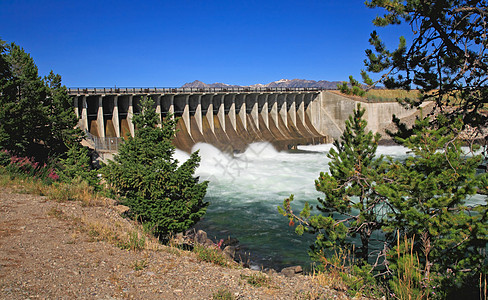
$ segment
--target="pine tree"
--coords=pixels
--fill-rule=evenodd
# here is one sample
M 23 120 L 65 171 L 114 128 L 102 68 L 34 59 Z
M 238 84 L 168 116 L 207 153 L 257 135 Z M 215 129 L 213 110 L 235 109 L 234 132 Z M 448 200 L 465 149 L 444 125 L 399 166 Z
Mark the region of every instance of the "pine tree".
M 143 100 L 141 113 L 134 116 L 133 120 L 136 130 L 134 138 L 130 137 L 120 148 L 118 153 L 102 171 L 106 180 L 122 198 L 123 203 L 130 207 L 130 213 L 132 217 L 142 222 L 157 235 L 163 237 L 168 234 L 181 232 L 191 227 L 205 214 L 208 203 L 203 202 L 208 182 L 198 183 L 198 179 L 193 176 L 200 159 L 197 152 L 192 153 L 188 160 L 178 167 L 178 162 L 174 157 L 175 147 L 171 142 L 175 133 L 175 120 L 168 115 L 160 128 L 156 127 L 158 119 L 151 100 Z
M 367 123 L 363 118 L 365 111 L 359 104 L 354 112 L 345 123 L 346 127 L 340 139 L 334 142 L 335 149 L 331 149 L 327 155 L 331 160 L 329 164 L 330 174 L 321 172 L 319 179 L 315 181 L 316 189 L 324 194 L 324 199 L 318 198 L 320 204 L 317 208 L 322 214 L 311 215 L 311 208 L 307 202 L 299 217 L 293 213 L 290 203 L 293 199 L 293 195 L 283 203 L 283 208 L 279 208 L 280 212 L 290 218 L 290 225 L 298 220 L 297 233 L 309 232 L 314 234 L 318 234 L 313 248 L 312 257 L 319 258 L 325 255 L 326 249 L 333 249 L 346 248 L 353 252 L 361 260 L 358 264 L 367 263 L 370 252 L 371 237 L 374 232 L 381 229 L 384 223 L 384 217 L 385 199 L 376 193 L 376 186 L 381 182 L 385 167 L 383 157 L 374 157 L 378 146 L 379 134 L 373 135 L 372 131 L 366 132 Z M 357 236 L 360 240 L 360 244 L 353 247 Z
M 337 84 L 337 88 L 339 89 L 341 93 L 349 95 L 361 96 L 361 97 L 365 95 L 365 91 L 362 87 L 360 83 L 351 75 L 350 77 L 349 75 L 349 83 L 348 83 L 344 81 L 340 84 Z
M 2 55 L 4 59 L 8 64 L 10 77 L 4 85 L 0 99 L 0 105 L 2 108 L 0 111 L 0 147 L 8 150 L 17 155 L 24 156 L 31 156 L 42 151 L 40 145 L 40 139 L 45 133 L 46 129 L 42 105 L 47 96 L 46 89 L 41 79 L 38 75 L 37 67 L 31 57 L 21 48 L 14 44 L 10 44 L 6 49 Z
M 478 189 L 486 179 L 486 174 L 477 177 L 476 169 L 481 160 L 481 155 L 470 155 L 461 147 L 465 144 L 459 135 L 462 124 L 459 118 L 453 125 L 444 116 L 438 116 L 440 127 L 431 128 L 428 119 L 418 120 L 412 130 L 412 134 L 406 138 L 398 138 L 397 141 L 410 149 L 412 154 L 404 161 L 392 161 L 387 176 L 390 180 L 378 187 L 378 192 L 387 197 L 392 209 L 388 223 L 385 223 L 385 230 L 393 233 L 397 232 L 402 236 L 414 241 L 414 253 L 420 260 L 425 278 L 433 280 L 426 285 L 442 287 L 437 291 L 443 291 L 445 296 L 457 288 L 462 287 L 467 289 L 463 292 L 477 292 L 476 285 L 480 273 L 485 275 L 488 270 L 485 251 L 488 240 L 488 218 L 487 211 L 488 203 L 469 208 L 466 204 L 468 197 L 477 193 Z M 391 261 L 396 264 L 394 254 Z
M 371 8 L 383 8 L 385 13 L 374 18 L 373 24 L 379 27 L 383 27 L 405 23 L 411 30 L 411 40 L 407 40 L 404 36 L 400 36 L 398 47 L 390 51 L 375 30 L 371 35 L 370 42 L 373 48 L 366 50 L 367 59 L 365 60 L 366 70 L 361 73 L 366 83 L 373 84 L 366 71 L 381 75 L 377 82 L 391 89 L 418 89 L 423 93 L 419 99 L 400 99 L 405 105 L 418 106 L 425 101 L 434 101 L 444 114 L 450 113 L 453 121 L 457 115 L 463 115 L 463 123 L 474 126 L 487 125 L 488 121 L 487 115 L 483 112 L 488 98 L 487 76 L 488 72 L 488 62 L 486 58 L 488 54 L 488 8 L 486 0 L 463 1 L 457 0 L 427 1 L 407 0 L 367 0 L 366 5 Z M 454 109 L 445 110 L 446 105 Z
M 68 145 L 68 149 L 63 157 L 60 157 L 56 172 L 59 176 L 60 181 L 68 183 L 71 183 L 75 181 L 85 181 L 96 190 L 100 190 L 99 180 L 97 175 L 98 171 L 93 168 L 90 153 L 88 148 L 81 145 L 81 143 L 71 143 L 66 145 Z
M 61 76 L 52 72 L 44 79 L 47 90 L 47 98 L 44 105 L 44 109 L 49 130 L 45 138 L 45 143 L 50 149 L 51 153 L 64 153 L 71 147 L 76 144 L 79 144 L 82 138 L 83 134 L 82 130 L 76 127 L 78 120 L 75 113 L 74 113 L 72 101 L 68 94 L 66 87 L 61 84 Z
M 38 74 L 38 70 L 31 56 L 15 43 L 5 46 L 2 43 L 0 55 L 0 71 L 2 75 L 0 83 L 0 131 L 0 147 L 16 155 L 22 156 L 33 157 L 38 161 L 45 161 L 50 157 L 55 157 L 63 154 L 67 149 L 66 143 L 74 144 L 81 140 L 81 131 L 75 128 L 77 121 L 70 99 L 65 87 L 61 85 L 61 77 L 52 73 L 43 80 Z

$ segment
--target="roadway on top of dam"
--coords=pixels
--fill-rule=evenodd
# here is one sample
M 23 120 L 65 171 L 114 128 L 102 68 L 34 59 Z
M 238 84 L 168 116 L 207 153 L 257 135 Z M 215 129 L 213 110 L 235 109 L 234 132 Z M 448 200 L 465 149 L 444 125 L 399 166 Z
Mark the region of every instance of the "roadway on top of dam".
M 281 93 L 290 92 L 320 92 L 331 89 L 315 87 L 207 87 L 203 88 L 197 87 L 178 87 L 180 88 L 172 87 L 137 87 L 139 88 L 131 87 L 70 87 L 67 92 L 71 95 L 92 95 L 115 94 L 174 94 L 197 93 L 272 93 L 277 92 Z

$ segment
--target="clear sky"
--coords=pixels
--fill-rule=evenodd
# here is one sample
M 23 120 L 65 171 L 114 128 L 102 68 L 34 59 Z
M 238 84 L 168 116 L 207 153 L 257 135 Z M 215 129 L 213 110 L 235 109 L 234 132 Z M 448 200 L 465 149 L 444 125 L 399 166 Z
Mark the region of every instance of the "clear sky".
M 368 9 L 361 0 L 328 1 L 324 0 L 287 0 L 193 1 L 187 0 L 131 1 L 119 0 L 115 1 L 93 0 L 69 1 L 0 0 L 0 39 L 18 44 L 31 54 L 39 68 L 40 75 L 47 75 L 51 69 L 62 76 L 64 84 L 69 87 L 176 87 L 197 79 L 206 83 L 223 82 L 229 84 L 247 85 L 259 83 L 268 83 L 279 79 L 346 80 L 350 74 L 358 78 L 365 58 L 364 50 L 370 47 L 368 42 L 369 34 L 375 29 L 371 21 L 381 11 Z M 388 42 L 398 41 L 398 37 L 405 27 L 388 27 L 379 30 L 381 36 L 385 36 Z

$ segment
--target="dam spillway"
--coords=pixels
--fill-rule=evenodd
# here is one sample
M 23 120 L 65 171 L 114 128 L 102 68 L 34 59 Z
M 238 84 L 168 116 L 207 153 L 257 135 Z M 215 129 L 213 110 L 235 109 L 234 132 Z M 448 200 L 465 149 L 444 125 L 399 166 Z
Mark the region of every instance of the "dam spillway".
M 277 150 L 291 149 L 298 145 L 329 143 L 341 136 L 345 126 L 345 122 L 352 113 L 359 102 L 366 111 L 364 117 L 368 123 L 367 129 L 375 132 L 382 132 L 391 122 L 393 115 L 402 118 L 415 114 L 416 110 L 408 110 L 396 102 L 373 103 L 360 98 L 345 96 L 335 91 L 323 90 L 315 88 L 178 88 L 71 88 L 67 90 L 72 97 L 76 114 L 79 118 L 79 127 L 86 132 L 95 149 L 100 150 L 117 151 L 118 146 L 123 139 L 134 134 L 133 115 L 140 113 L 140 102 L 146 98 L 152 98 L 160 121 L 171 115 L 178 118 L 176 135 L 173 142 L 177 148 L 189 152 L 196 143 L 208 143 L 226 152 L 243 152 L 250 143 L 263 141 L 272 143 Z
M 262 141 L 270 142 L 278 149 L 292 148 L 299 144 L 313 144 L 330 142 L 330 138 L 320 130 L 321 91 L 313 88 L 281 89 L 268 89 L 262 90 L 232 89 L 68 89 L 74 101 L 75 111 L 80 120 L 79 127 L 102 144 L 112 143 L 129 135 L 134 136 L 133 115 L 139 113 L 141 99 L 152 98 L 155 103 L 155 109 L 161 121 L 169 115 L 178 118 L 176 135 L 174 141 L 175 146 L 180 149 L 189 152 L 194 144 L 202 142 L 211 144 L 225 152 L 242 151 L 251 143 Z

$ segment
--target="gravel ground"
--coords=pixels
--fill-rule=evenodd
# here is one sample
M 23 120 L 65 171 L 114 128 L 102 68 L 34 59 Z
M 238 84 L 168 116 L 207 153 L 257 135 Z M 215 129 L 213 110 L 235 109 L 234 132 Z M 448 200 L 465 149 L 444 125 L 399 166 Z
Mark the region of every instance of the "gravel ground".
M 102 206 L 88 206 L 76 201 L 60 203 L 41 196 L 15 193 L 12 189 L 0 188 L 0 299 L 144 299 L 211 299 L 216 292 L 223 289 L 229 291 L 237 299 L 347 299 L 342 292 L 327 289 L 319 285 L 309 276 L 299 275 L 289 278 L 276 274 L 269 275 L 269 285 L 262 287 L 255 287 L 248 283 L 245 276 L 261 273 L 247 269 L 223 267 L 199 261 L 193 253 L 152 243 L 146 250 L 123 250 L 104 236 L 110 236 L 110 227 L 127 232 L 138 229 L 136 225 L 120 216 L 116 206 L 109 203 Z M 100 235 L 96 230 L 109 233 Z

